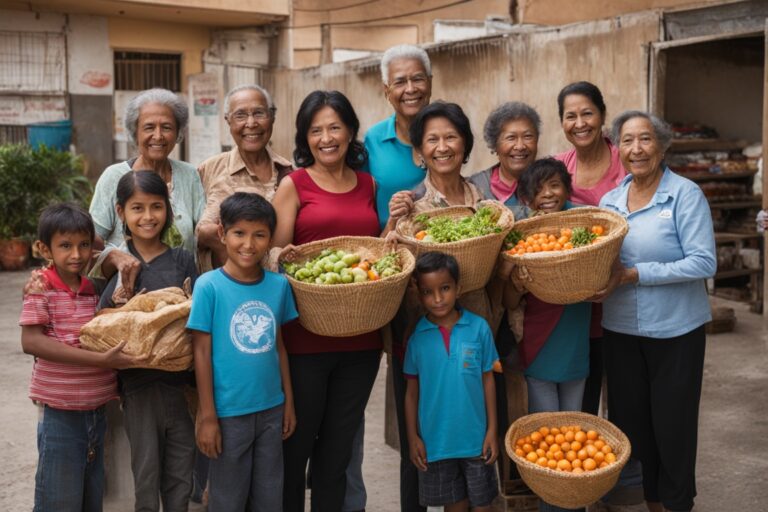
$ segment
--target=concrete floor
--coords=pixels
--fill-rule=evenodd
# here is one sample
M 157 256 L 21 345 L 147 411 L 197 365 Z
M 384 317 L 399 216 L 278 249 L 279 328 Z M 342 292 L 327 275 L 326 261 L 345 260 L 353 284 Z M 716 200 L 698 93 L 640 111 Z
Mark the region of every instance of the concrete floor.
M 697 472 L 698 494 L 695 510 L 699 512 L 732 512 L 768 510 L 767 505 L 759 505 L 768 472 L 768 339 L 762 316 L 751 313 L 745 305 L 717 300 L 718 304 L 736 308 L 738 321 L 734 332 L 709 336 L 708 341 L 699 427 L 699 443 Z M 0 448 L 5 459 L 0 468 L 0 511 L 31 510 L 37 453 L 35 435 L 37 412 L 26 396 L 32 358 L 21 353 L 18 320 L 21 302 L 21 287 L 26 278 L 26 272 L 0 272 L 0 433 Z M 368 489 L 368 511 L 398 511 L 398 454 L 383 443 L 385 362 L 382 366 L 366 413 L 367 425 L 364 473 Z M 106 512 L 116 512 L 124 507 L 108 506 Z

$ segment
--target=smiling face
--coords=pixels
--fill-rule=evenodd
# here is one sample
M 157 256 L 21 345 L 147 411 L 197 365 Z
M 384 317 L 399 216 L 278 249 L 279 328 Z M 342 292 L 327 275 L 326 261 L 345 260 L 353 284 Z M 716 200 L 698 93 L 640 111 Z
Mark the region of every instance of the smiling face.
M 459 294 L 459 289 L 458 284 L 450 274 L 448 270 L 443 268 L 434 272 L 425 273 L 418 276 L 417 282 L 418 290 L 421 302 L 428 313 L 428 318 L 435 323 L 439 323 L 440 320 L 456 313 L 455 305 Z
M 619 140 L 619 147 L 620 159 L 625 169 L 636 178 L 648 178 L 661 173 L 661 164 L 664 155 L 657 138 L 655 130 L 650 120 L 643 117 L 635 117 L 628 120 L 622 125 Z
M 430 172 L 444 175 L 454 173 L 459 174 L 463 164 L 465 149 L 465 142 L 459 131 L 446 117 L 435 117 L 427 120 L 424 126 L 424 135 L 419 152 Z
M 527 117 L 508 121 L 504 124 L 497 140 L 495 151 L 497 152 L 501 169 L 505 176 L 509 179 L 518 179 L 521 173 L 536 159 L 538 139 L 538 134 L 533 123 Z
M 269 249 L 271 242 L 271 232 L 267 223 L 259 221 L 239 220 L 225 230 L 220 225 L 219 232 L 222 243 L 225 245 L 228 259 L 224 266 L 226 272 L 236 278 L 251 278 L 260 273 L 259 266 L 262 259 Z
M 531 203 L 531 207 L 535 210 L 541 211 L 547 213 L 562 211 L 569 196 L 567 188 L 560 176 L 554 175 L 541 183 L 535 197 Z
M 307 136 L 308 144 L 315 162 L 325 167 L 334 167 L 344 161 L 352 136 L 350 131 L 336 111 L 331 106 L 325 106 L 314 115 Z
M 116 207 L 118 215 L 130 232 L 131 238 L 149 242 L 157 240 L 161 237 L 166 221 L 168 213 L 165 198 L 159 195 L 149 194 L 137 189 L 126 202 L 123 208 L 119 203 Z
M 247 89 L 231 95 L 229 103 L 229 111 L 226 116 L 232 138 L 240 151 L 248 153 L 258 153 L 265 148 L 271 138 L 274 120 L 273 115 L 270 111 L 266 98 L 257 90 Z
M 401 58 L 390 61 L 388 68 L 388 83 L 384 85 L 385 96 L 399 116 L 409 119 L 415 115 L 425 106 L 429 103 L 431 92 L 431 80 L 419 59 L 407 58 Z
M 59 275 L 65 283 L 70 284 L 79 282 L 79 274 L 86 266 L 90 260 L 92 251 L 92 242 L 91 235 L 86 232 L 55 232 L 51 238 L 50 247 L 44 244 L 40 244 L 42 255 L 47 259 L 52 260 Z
M 602 128 L 604 121 L 603 116 L 595 104 L 586 96 L 579 94 L 570 94 L 563 99 L 563 112 L 562 127 L 567 140 L 576 148 L 582 148 L 589 147 L 602 139 Z
M 138 149 L 144 159 L 151 161 L 161 161 L 166 159 L 175 146 L 178 135 L 176 120 L 170 107 L 156 103 L 148 103 L 141 107 L 138 118 L 136 138 Z

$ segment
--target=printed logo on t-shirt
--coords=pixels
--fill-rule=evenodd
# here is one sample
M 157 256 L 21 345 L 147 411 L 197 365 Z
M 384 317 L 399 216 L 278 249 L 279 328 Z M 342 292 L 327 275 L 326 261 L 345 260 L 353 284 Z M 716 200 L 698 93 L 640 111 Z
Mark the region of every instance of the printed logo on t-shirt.
M 664 219 L 668 219 L 672 218 L 672 211 L 669 209 L 664 209 L 659 212 L 658 217 Z
M 230 336 L 233 343 L 239 351 L 252 354 L 268 352 L 275 344 L 275 319 L 272 310 L 264 303 L 260 301 L 249 301 L 240 305 L 233 316 L 230 325 Z

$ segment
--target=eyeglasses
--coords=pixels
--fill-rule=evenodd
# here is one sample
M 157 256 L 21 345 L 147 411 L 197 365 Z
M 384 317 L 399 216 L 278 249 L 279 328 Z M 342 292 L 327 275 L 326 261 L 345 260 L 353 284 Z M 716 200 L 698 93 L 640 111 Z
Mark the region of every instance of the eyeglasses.
M 409 81 L 413 87 L 419 88 L 425 86 L 429 78 L 427 75 L 422 74 L 418 74 L 408 77 L 399 77 L 392 81 L 389 85 L 390 88 L 395 89 L 402 89 L 406 87 Z
M 257 109 L 250 111 L 246 111 L 238 110 L 233 113 L 228 115 L 228 118 L 239 124 L 245 123 L 250 117 L 252 117 L 257 120 L 264 120 L 274 115 L 275 109 Z

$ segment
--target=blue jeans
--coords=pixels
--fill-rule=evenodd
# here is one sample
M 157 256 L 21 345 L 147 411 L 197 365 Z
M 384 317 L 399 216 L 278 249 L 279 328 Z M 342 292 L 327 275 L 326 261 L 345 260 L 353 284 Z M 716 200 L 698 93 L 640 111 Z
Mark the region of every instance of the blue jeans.
M 573 380 L 559 383 L 541 380 L 526 375 L 528 394 L 528 413 L 567 411 L 581 411 L 582 401 L 586 379 Z M 541 499 L 539 508 L 540 512 L 564 512 L 569 510 L 546 503 Z
M 37 437 L 39 456 L 35 482 L 34 512 L 101 512 L 104 492 L 104 438 L 106 427 L 104 407 L 86 411 L 74 411 L 57 409 L 44 405 L 43 418 L 38 424 Z
M 282 508 L 283 474 L 282 429 L 284 404 L 266 410 L 240 416 L 220 418 L 219 422 L 222 439 L 222 453 L 215 459 L 210 459 L 209 474 L 209 499 L 208 510 L 212 512 L 233 511 L 245 511 L 280 512 Z

